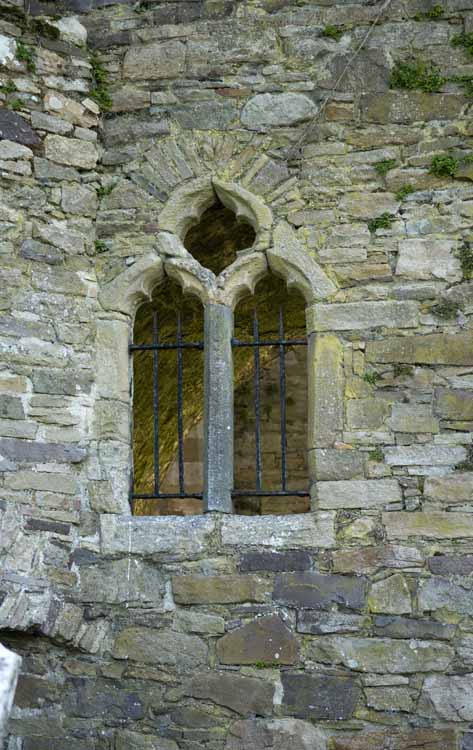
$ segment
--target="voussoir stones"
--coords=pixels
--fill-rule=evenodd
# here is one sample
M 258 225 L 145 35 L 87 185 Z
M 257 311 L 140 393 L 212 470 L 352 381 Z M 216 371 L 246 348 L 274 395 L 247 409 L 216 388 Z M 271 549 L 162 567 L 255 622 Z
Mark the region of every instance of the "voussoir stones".
M 274 126 L 290 126 L 307 120 L 317 113 L 317 105 L 306 95 L 294 93 L 271 94 L 267 93 L 257 95 L 250 99 L 244 107 L 241 114 L 242 124 L 251 130 L 262 131 Z

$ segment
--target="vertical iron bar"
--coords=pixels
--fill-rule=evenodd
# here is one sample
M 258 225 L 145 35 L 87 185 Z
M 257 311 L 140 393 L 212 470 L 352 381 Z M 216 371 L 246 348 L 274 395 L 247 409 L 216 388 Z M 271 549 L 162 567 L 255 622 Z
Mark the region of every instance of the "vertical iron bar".
M 153 349 L 153 415 L 154 465 L 154 492 L 157 496 L 160 491 L 160 464 L 159 441 L 159 383 L 158 360 L 159 353 L 157 349 Z M 157 345 L 159 341 L 159 334 L 157 312 L 153 311 L 153 344 Z
M 183 367 L 182 356 L 183 352 L 182 345 L 181 315 L 179 311 L 177 314 L 177 342 L 178 346 L 177 351 L 178 376 L 177 381 L 178 394 L 177 395 L 178 417 L 178 452 L 179 474 L 179 492 L 182 497 L 185 491 L 184 486 L 184 467 L 183 444 Z
M 281 444 L 281 489 L 285 492 L 287 479 L 286 474 L 286 453 L 287 449 L 286 440 L 286 384 L 285 361 L 285 350 L 284 339 L 284 326 L 283 309 L 280 305 L 279 312 L 279 338 L 280 342 L 279 347 L 279 384 L 280 406 L 280 422 Z
M 255 345 L 254 348 L 254 387 L 255 409 L 255 441 L 256 463 L 256 489 L 261 491 L 261 477 L 262 473 L 261 460 L 260 427 L 260 364 L 259 341 L 259 327 L 256 307 L 253 316 L 253 336 Z

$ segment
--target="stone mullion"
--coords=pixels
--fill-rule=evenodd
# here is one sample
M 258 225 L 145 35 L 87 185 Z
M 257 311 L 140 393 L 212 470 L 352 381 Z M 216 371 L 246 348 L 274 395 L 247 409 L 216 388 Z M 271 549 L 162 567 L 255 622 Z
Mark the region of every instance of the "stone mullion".
M 233 461 L 233 368 L 231 340 L 233 332 L 233 312 L 231 308 L 221 304 L 207 304 L 204 311 L 204 480 L 204 510 L 228 513 L 232 513 Z

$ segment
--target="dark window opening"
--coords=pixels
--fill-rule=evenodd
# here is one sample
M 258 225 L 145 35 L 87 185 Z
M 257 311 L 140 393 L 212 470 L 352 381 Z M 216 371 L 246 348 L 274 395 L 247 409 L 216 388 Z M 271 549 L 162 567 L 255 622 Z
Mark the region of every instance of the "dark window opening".
M 250 248 L 255 240 L 255 232 L 252 226 L 236 216 L 231 210 L 227 208 L 216 198 L 215 203 L 203 213 L 198 223 L 189 229 L 184 240 L 184 246 L 202 265 L 218 275 L 235 260 L 239 252 Z
M 184 295 L 179 285 L 168 279 L 156 289 L 151 302 L 143 304 L 137 311 L 134 327 L 133 345 L 130 347 L 133 359 L 133 481 L 132 496 L 133 512 L 137 515 L 180 515 L 202 513 L 202 453 L 203 379 L 203 307 L 196 297 Z
M 235 446 L 233 502 L 235 512 L 241 514 L 285 514 L 307 512 L 310 508 L 308 488 L 307 449 L 307 357 L 305 319 L 305 301 L 299 292 L 287 290 L 285 282 L 270 274 L 257 285 L 255 295 L 243 299 L 235 310 L 235 328 L 233 344 L 235 393 L 234 398 L 234 438 Z

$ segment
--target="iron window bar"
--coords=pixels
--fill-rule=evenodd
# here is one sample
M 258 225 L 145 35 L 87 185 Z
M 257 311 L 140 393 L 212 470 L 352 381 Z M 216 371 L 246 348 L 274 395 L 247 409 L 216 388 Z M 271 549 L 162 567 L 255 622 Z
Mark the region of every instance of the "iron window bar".
M 195 350 L 204 350 L 204 341 L 197 341 L 187 342 L 183 340 L 182 325 L 182 319 L 179 311 L 176 316 L 176 341 L 168 343 L 159 341 L 159 327 L 157 311 L 153 311 L 152 324 L 152 344 L 129 344 L 129 351 L 132 356 L 136 352 L 151 352 L 153 356 L 152 363 L 153 389 L 153 492 L 135 492 L 134 477 L 131 492 L 131 505 L 134 512 L 134 500 L 198 499 L 203 499 L 203 492 L 186 492 L 185 485 L 184 440 L 183 415 L 183 351 L 188 349 Z M 177 422 L 178 444 L 178 478 L 179 489 L 175 492 L 161 492 L 160 463 L 160 407 L 159 378 L 159 355 L 160 351 L 176 351 L 177 355 Z
M 261 339 L 259 335 L 259 326 L 256 308 L 253 313 L 252 327 L 253 331 L 253 340 L 243 341 L 232 337 L 232 347 L 253 347 L 254 377 L 253 389 L 254 393 L 255 428 L 255 479 L 256 487 L 252 489 L 232 489 L 232 497 L 279 497 L 283 496 L 300 497 L 307 497 L 310 493 L 306 490 L 292 490 L 287 488 L 287 440 L 286 407 L 286 373 L 285 358 L 287 348 L 295 346 L 307 346 L 307 339 L 286 338 L 284 327 L 284 307 L 280 306 L 278 316 L 278 339 Z M 264 347 L 278 347 L 280 424 L 281 485 L 279 489 L 270 490 L 262 488 L 261 422 L 260 411 L 260 385 L 261 375 L 260 350 Z

